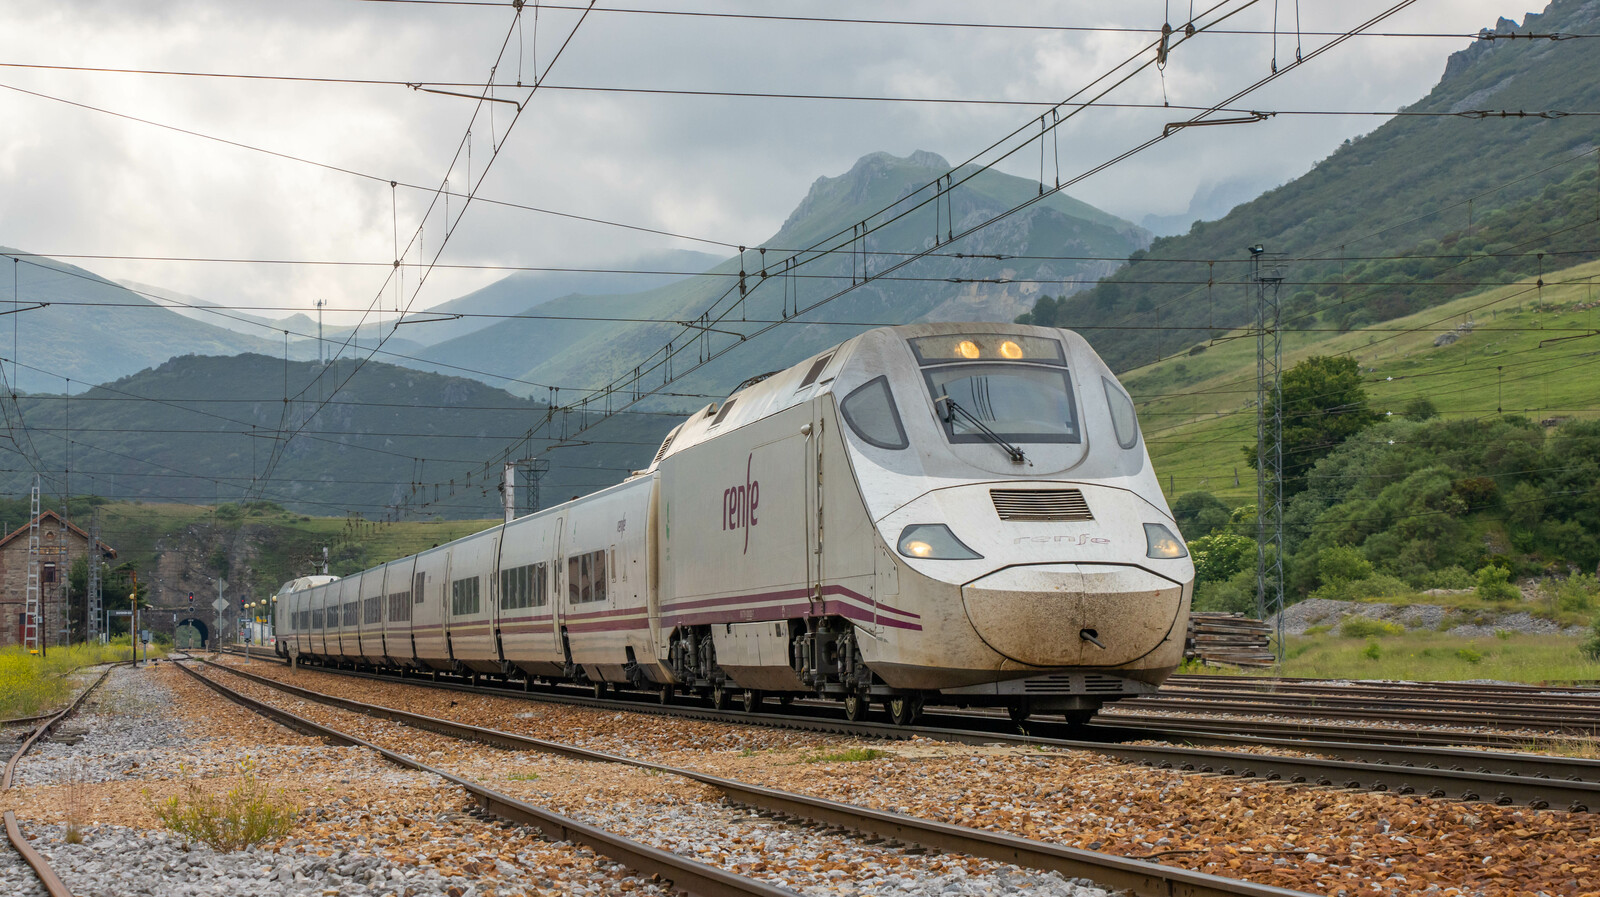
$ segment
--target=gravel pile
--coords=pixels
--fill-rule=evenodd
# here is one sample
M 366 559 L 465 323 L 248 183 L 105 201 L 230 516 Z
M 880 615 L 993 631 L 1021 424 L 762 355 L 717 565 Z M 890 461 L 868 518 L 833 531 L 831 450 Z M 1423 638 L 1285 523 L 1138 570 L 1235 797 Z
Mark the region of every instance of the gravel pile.
M 1585 633 L 1584 627 L 1562 627 L 1555 622 L 1538 618 L 1525 610 L 1509 613 L 1467 612 L 1432 604 L 1406 605 L 1342 601 L 1312 598 L 1295 604 L 1283 611 L 1284 630 L 1288 635 L 1302 636 L 1312 626 L 1325 626 L 1337 634 L 1341 621 L 1347 616 L 1360 616 L 1375 620 L 1397 623 L 1411 630 L 1447 630 L 1453 635 L 1468 637 L 1490 637 L 1501 631 L 1529 634 L 1578 636 Z M 1267 621 L 1276 627 L 1276 615 Z

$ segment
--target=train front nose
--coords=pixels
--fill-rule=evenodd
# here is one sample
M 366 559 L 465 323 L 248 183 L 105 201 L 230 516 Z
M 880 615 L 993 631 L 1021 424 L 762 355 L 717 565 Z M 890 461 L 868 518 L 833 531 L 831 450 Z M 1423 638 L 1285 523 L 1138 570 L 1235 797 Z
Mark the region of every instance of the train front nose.
M 995 651 L 1016 662 L 1032 666 L 1112 666 L 1132 663 L 1156 649 L 1169 635 L 1184 606 L 1184 586 L 1135 566 L 1086 563 L 1050 563 L 1012 566 L 962 586 L 963 607 L 974 630 Z

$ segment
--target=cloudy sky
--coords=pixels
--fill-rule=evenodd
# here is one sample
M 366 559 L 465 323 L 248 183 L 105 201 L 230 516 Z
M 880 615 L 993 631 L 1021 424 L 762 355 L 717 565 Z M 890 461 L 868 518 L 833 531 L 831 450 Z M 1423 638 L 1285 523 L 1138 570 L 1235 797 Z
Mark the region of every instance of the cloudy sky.
M 533 266 L 597 265 L 669 247 L 722 252 L 714 245 L 474 202 L 444 246 L 446 205 L 413 185 L 477 191 L 479 197 L 752 247 L 773 233 L 818 176 L 838 176 L 866 152 L 931 150 L 954 162 L 972 156 L 1138 52 L 1166 19 L 1180 29 L 1191 8 L 1182 1 L 972 3 L 820 0 L 767 4 L 698 0 L 614 1 L 587 14 L 527 1 L 519 24 L 510 6 L 336 0 L 224 3 L 213 0 L 62 0 L 0 5 L 0 246 L 54 255 L 142 257 L 77 259 L 88 269 L 232 305 L 303 310 L 322 298 L 334 309 L 434 305 L 503 275 L 488 271 L 437 269 L 418 293 L 414 272 L 399 296 L 386 280 L 397 240 L 409 262 Z M 1283 115 L 1261 124 L 1193 129 L 1074 187 L 1073 195 L 1129 219 L 1187 213 L 1196 191 L 1247 196 L 1300 174 L 1347 138 L 1377 128 L 1383 117 Z M 1421 97 L 1437 80 L 1461 37 L 1358 37 L 1256 93 L 1240 105 L 1269 110 L 1388 112 Z M 1205 34 L 1174 51 L 1163 75 L 1150 68 L 1105 98 L 1124 103 L 1212 104 L 1267 74 L 1273 55 L 1273 0 L 1225 0 L 1224 11 L 1249 6 L 1222 27 L 1256 34 Z M 1063 177 L 1089 168 L 1154 135 L 1179 116 L 1168 109 L 1088 109 L 1062 128 L 1058 146 Z M 1378 32 L 1468 34 L 1526 10 L 1484 0 L 1425 0 L 1379 25 Z M 24 66 L 67 66 L 417 83 L 477 95 L 499 58 L 497 97 L 528 100 L 523 108 L 384 85 L 64 71 Z M 1343 32 L 1389 5 L 1368 0 L 1307 0 L 1299 5 L 1302 32 Z M 609 88 L 1039 102 L 1032 106 L 657 95 L 572 89 Z M 641 13 L 662 10 L 1122 29 L 1086 31 L 789 21 Z M 1277 59 L 1294 58 L 1295 4 L 1278 2 Z M 1000 165 L 1005 171 L 1037 177 L 1037 144 Z M 372 267 L 207 262 L 194 259 L 362 262 Z M 1306 34 L 1300 42 L 1307 52 L 1330 38 Z M 516 90 L 543 75 L 546 91 Z

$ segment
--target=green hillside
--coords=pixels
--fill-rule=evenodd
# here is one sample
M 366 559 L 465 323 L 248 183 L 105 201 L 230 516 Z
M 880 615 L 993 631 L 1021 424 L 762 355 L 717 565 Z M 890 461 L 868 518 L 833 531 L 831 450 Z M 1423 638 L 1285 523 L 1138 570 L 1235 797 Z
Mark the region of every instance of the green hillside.
M 1494 221 L 1495 211 L 1519 206 L 1581 170 L 1594 171 L 1600 125 L 1594 117 L 1459 117 L 1474 111 L 1590 111 L 1600 108 L 1600 56 L 1583 40 L 1481 40 L 1452 56 L 1439 85 L 1405 112 L 1451 113 L 1440 117 L 1395 117 L 1365 137 L 1349 141 L 1305 175 L 1236 208 L 1222 220 L 1196 223 L 1186 235 L 1159 239 L 1099 285 L 1052 308 L 1050 319 L 1063 326 L 1088 323 L 1122 325 L 1099 336 L 1095 344 L 1116 369 L 1125 369 L 1154 360 L 1165 350 L 1206 339 L 1213 327 L 1229 328 L 1247 322 L 1254 312 L 1240 283 L 1248 278 L 1247 247 L 1258 243 L 1292 258 L 1285 289 L 1304 301 L 1340 305 L 1331 318 L 1354 323 L 1385 319 L 1454 297 L 1460 290 L 1446 278 L 1435 287 L 1431 271 L 1449 267 L 1449 260 L 1417 260 L 1404 279 L 1420 285 L 1400 295 L 1367 287 L 1383 280 L 1366 259 L 1427 251 L 1503 252 L 1519 242 L 1465 243 L 1453 251 L 1446 238 Z M 1580 0 L 1555 0 L 1542 15 L 1530 14 L 1521 29 L 1502 19 L 1496 31 L 1592 33 L 1600 26 L 1600 5 Z M 1541 251 L 1596 247 L 1593 233 L 1568 234 L 1530 217 L 1524 229 L 1545 234 Z M 1546 267 L 1572 264 L 1569 258 Z
M 26 430 L 8 428 L 24 452 L 42 459 L 46 494 L 60 495 L 70 466 L 72 493 L 128 500 L 214 504 L 256 497 L 275 501 L 299 513 L 324 515 L 352 510 L 377 520 L 399 506 L 411 514 L 474 519 L 500 514 L 499 471 L 484 465 L 545 416 L 546 406 L 473 381 L 370 361 L 351 378 L 354 363 L 347 359 L 326 366 L 247 354 L 234 357 L 185 356 L 71 397 L 36 395 L 18 399 Z M 546 504 L 613 484 L 647 462 L 677 417 L 623 414 L 589 436 L 584 443 L 551 455 L 551 469 L 541 484 Z M 0 478 L 0 488 L 11 494 L 26 494 L 35 477 L 31 465 L 18 458 Z M 284 433 L 295 432 L 267 482 L 258 483 Z M 349 378 L 331 402 L 317 412 L 320 400 Z M 559 415 L 548 433 L 559 437 L 564 421 Z
M 1410 401 L 1426 397 L 1444 417 L 1479 418 L 1513 413 L 1536 420 L 1600 417 L 1600 335 L 1582 338 L 1592 330 L 1600 334 L 1600 261 L 1546 274 L 1542 289 L 1534 278 L 1458 298 L 1368 330 L 1345 333 L 1300 330 L 1283 335 L 1285 368 L 1314 355 L 1348 355 L 1358 360 L 1372 407 L 1385 416 L 1403 416 Z M 1209 491 L 1234 504 L 1255 503 L 1254 474 L 1240 448 L 1255 443 L 1255 338 L 1241 328 L 1197 354 L 1181 354 L 1122 376 L 1136 401 L 1153 463 L 1170 498 L 1195 490 Z M 1435 346 L 1444 334 L 1455 341 Z

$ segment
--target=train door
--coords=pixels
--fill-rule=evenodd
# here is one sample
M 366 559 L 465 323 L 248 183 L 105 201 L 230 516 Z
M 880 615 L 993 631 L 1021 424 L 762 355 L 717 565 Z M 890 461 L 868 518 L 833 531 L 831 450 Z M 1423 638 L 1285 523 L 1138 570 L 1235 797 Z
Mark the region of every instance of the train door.
M 565 516 L 556 518 L 550 561 L 550 587 L 551 633 L 553 649 L 562 662 L 564 674 L 571 669 L 572 659 L 566 633 L 567 579 L 565 552 L 567 541 L 565 537 Z

